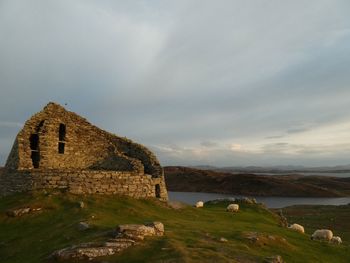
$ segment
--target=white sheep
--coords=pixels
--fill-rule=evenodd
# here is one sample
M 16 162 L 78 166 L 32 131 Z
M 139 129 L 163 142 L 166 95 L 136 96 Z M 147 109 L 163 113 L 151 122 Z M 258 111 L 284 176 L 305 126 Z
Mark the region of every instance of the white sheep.
M 200 208 L 204 207 L 204 202 L 202 201 L 198 201 L 195 205 L 196 208 Z
M 332 239 L 333 235 L 332 231 L 327 229 L 320 229 L 322 230 L 317 230 L 312 234 L 311 239 L 314 240 L 319 240 L 330 241 Z
M 340 245 L 342 243 L 342 239 L 338 236 L 333 236 L 330 242 L 334 244 Z
M 239 205 L 237 204 L 229 204 L 226 209 L 228 212 L 238 212 L 239 208 Z
M 304 227 L 298 224 L 293 224 L 290 226 L 288 227 L 293 230 L 303 234 L 305 233 L 304 228 Z

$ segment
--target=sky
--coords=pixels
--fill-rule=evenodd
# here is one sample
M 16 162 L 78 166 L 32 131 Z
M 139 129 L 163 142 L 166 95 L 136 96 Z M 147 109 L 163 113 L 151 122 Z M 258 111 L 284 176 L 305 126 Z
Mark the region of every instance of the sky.
M 267 166 L 276 165 L 330 166 L 350 164 L 350 1 L 346 0 L 217 0 L 135 1 L 46 0 L 38 1 L 0 0 L 0 165 L 4 164 L 16 135 L 28 118 L 40 110 L 50 101 L 58 102 L 103 129 L 132 139 L 147 146 L 155 152 L 163 165 Z

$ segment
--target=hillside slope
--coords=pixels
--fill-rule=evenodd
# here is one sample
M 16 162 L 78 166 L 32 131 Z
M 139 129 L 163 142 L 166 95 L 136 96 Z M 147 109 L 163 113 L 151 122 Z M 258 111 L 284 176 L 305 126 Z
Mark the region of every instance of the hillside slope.
M 112 196 L 80 196 L 61 194 L 18 194 L 14 196 L 0 198 L 0 257 L 2 263 L 39 262 L 51 262 L 48 256 L 55 250 L 82 242 L 95 241 L 106 238 L 110 231 L 119 224 L 132 223 L 143 223 L 147 221 L 162 221 L 165 226 L 165 236 L 148 238 L 140 245 L 129 248 L 120 254 L 96 260 L 92 262 L 262 262 L 265 257 L 280 255 L 288 262 L 350 262 L 350 248 L 347 242 L 340 246 L 311 241 L 309 237 L 310 230 L 306 229 L 307 235 L 300 234 L 280 226 L 278 217 L 270 211 L 259 205 L 241 205 L 240 211 L 236 214 L 225 212 L 227 203 L 208 204 L 202 209 L 185 206 L 173 208 L 167 204 L 152 200 L 137 200 Z M 40 212 L 12 218 L 6 215 L 6 210 L 26 206 L 43 208 Z M 77 226 L 80 221 L 88 222 L 93 228 L 81 232 Z M 219 242 L 220 237 L 226 238 L 228 242 Z M 84 208 L 79 207 L 79 201 L 84 201 Z
M 298 222 L 304 226 L 312 231 L 317 229 L 326 228 L 334 230 L 336 232 L 341 233 L 342 238 L 345 240 L 350 240 L 350 204 L 346 205 L 335 206 L 327 205 L 298 205 L 286 207 L 282 209 L 283 215 L 287 218 L 289 222 Z
M 252 174 L 236 174 L 184 167 L 166 167 L 164 168 L 167 187 L 169 191 L 192 192 L 206 192 L 221 193 L 254 196 L 281 196 L 320 197 L 331 197 L 350 196 L 350 178 L 343 178 L 320 176 L 308 176 L 294 175 L 276 176 Z

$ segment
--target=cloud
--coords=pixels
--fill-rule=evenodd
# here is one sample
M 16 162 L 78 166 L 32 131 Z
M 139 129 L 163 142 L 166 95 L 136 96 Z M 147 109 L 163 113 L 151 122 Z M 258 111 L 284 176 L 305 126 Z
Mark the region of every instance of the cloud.
M 273 136 L 268 136 L 264 138 L 266 139 L 279 139 L 284 137 L 286 135 L 275 135 Z
M 209 148 L 216 147 L 218 146 L 218 143 L 213 141 L 202 141 L 200 144 L 201 146 Z
M 348 109 L 350 98 L 349 81 L 350 53 L 350 21 L 347 11 L 350 7 L 347 1 L 322 0 L 298 1 L 209 1 L 142 1 L 132 2 L 110 1 L 46 1 L 36 0 L 29 3 L 18 0 L 0 1 L 0 85 L 1 89 L 0 108 L 0 120 L 9 123 L 23 123 L 49 101 L 68 102 L 68 109 L 77 112 L 104 129 L 133 139 L 154 148 L 164 164 L 200 162 L 227 165 L 234 163 L 257 164 L 310 162 L 310 164 L 336 164 L 348 161 L 343 157 L 348 147 L 343 147 L 350 139 L 341 128 L 327 130 L 326 127 L 346 125 L 350 120 Z M 0 154 L 7 156 L 19 126 L 5 127 L 0 123 Z M 311 152 L 306 151 L 310 144 L 323 146 L 334 145 L 328 157 L 320 157 L 321 148 L 315 146 Z M 245 147 L 231 151 L 232 142 L 237 142 Z M 287 145 L 277 145 L 281 141 Z
M 242 145 L 240 144 L 234 143 L 230 145 L 230 149 L 233 151 L 241 151 L 242 149 Z
M 23 126 L 23 124 L 22 123 L 14 122 L 4 121 L 0 121 L 0 127 L 11 128 L 16 128 L 20 127 L 19 128 Z
M 306 131 L 310 129 L 309 128 L 303 127 L 295 127 L 297 128 L 292 128 L 287 130 L 287 132 L 288 134 L 301 133 Z

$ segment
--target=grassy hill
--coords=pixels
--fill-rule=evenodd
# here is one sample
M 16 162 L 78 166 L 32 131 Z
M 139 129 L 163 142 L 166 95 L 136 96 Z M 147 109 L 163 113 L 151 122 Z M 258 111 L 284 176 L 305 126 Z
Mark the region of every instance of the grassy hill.
M 350 262 L 350 249 L 348 241 L 339 246 L 309 240 L 309 235 L 302 235 L 280 226 L 278 217 L 270 211 L 259 205 L 242 205 L 238 214 L 227 213 L 225 209 L 228 203 L 224 202 L 206 205 L 203 209 L 198 209 L 188 206 L 173 208 L 167 204 L 152 200 L 135 200 L 130 198 L 111 196 L 82 196 L 62 194 L 19 194 L 12 196 L 0 198 L 0 262 L 4 263 L 15 262 L 36 262 L 52 262 L 47 258 L 53 251 L 70 245 L 82 242 L 102 240 L 119 224 L 134 223 L 143 223 L 147 221 L 160 221 L 164 223 L 166 232 L 165 237 L 151 237 L 141 244 L 130 248 L 120 254 L 100 259 L 92 262 L 262 262 L 265 257 L 276 255 L 280 255 L 288 262 Z M 6 215 L 6 210 L 25 206 L 36 207 L 43 207 L 42 211 L 13 218 Z M 79 230 L 77 226 L 80 221 L 88 222 L 93 228 L 83 231 Z M 248 238 L 255 231 L 259 237 L 255 242 Z M 79 201 L 84 201 L 84 209 L 79 206 Z M 218 240 L 223 237 L 229 241 L 224 243 Z M 311 230 L 306 229 L 307 234 L 311 234 Z
M 350 204 L 346 205 L 335 206 L 329 205 L 298 205 L 286 207 L 282 209 L 283 215 L 287 218 L 289 222 L 298 222 L 311 231 L 322 228 L 332 229 L 337 233 L 339 233 L 344 240 L 350 241 Z
M 274 176 L 248 173 L 239 174 L 235 174 L 227 172 L 222 172 L 184 167 L 175 166 L 164 168 L 165 175 L 168 189 L 171 191 L 204 192 L 222 193 L 251 196 L 283 196 L 322 197 L 331 197 L 350 196 L 350 178 L 345 178 L 321 176 L 304 176 L 295 174 Z

